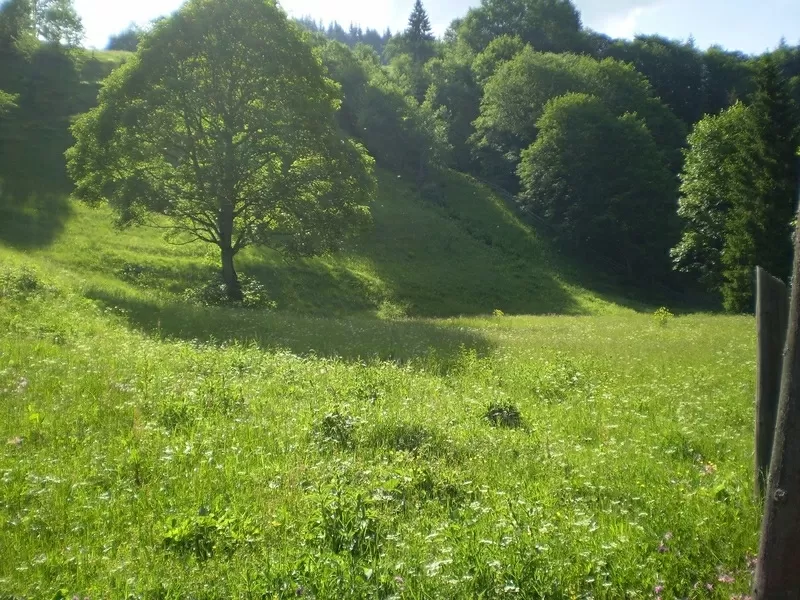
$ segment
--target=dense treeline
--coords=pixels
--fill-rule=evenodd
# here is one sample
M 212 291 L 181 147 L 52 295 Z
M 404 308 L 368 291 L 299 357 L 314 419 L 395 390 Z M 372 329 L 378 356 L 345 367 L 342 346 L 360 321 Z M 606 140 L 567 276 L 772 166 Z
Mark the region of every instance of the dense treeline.
M 752 267 L 758 262 L 781 276 L 787 276 L 791 259 L 787 233 L 797 198 L 794 152 L 798 145 L 795 105 L 800 98 L 800 48 L 784 44 L 762 58 L 713 47 L 703 52 L 692 44 L 649 35 L 619 41 L 583 28 L 577 9 L 567 0 L 486 0 L 453 23 L 441 40 L 434 40 L 422 4 L 416 1 L 406 31 L 392 38 L 380 59 L 385 66 L 377 72 L 378 57 L 356 46 L 346 59 L 347 48 L 339 48 L 329 72 L 342 84 L 349 132 L 361 138 L 378 161 L 395 169 L 415 164 L 446 165 L 472 173 L 518 195 L 521 207 L 549 225 L 548 232 L 562 247 L 642 287 L 666 284 L 679 290 L 696 280 L 724 298 L 727 309 L 747 310 L 752 298 Z M 694 144 L 719 114 L 741 103 L 780 108 L 750 110 L 761 124 L 758 139 L 743 138 L 744 132 L 734 132 L 726 145 L 731 153 L 749 153 L 748 159 L 722 156 L 718 159 L 737 164 L 736 173 L 704 199 L 705 218 L 729 223 L 713 232 L 714 243 L 698 235 L 691 191 L 699 176 L 719 177 L 716 165 L 698 166 Z M 397 128 L 386 117 L 402 111 L 385 109 L 388 88 L 408 98 L 399 122 L 410 126 Z M 358 85 L 384 89 L 383 103 L 367 97 Z M 737 194 L 752 203 L 730 211 Z M 430 142 L 422 155 L 414 131 Z M 764 81 L 764 61 L 770 65 L 771 83 Z M 381 130 L 366 122 L 381 114 Z M 707 215 L 711 204 L 724 215 Z M 757 176 L 744 174 L 744 163 Z M 735 190 L 732 182 L 747 180 Z
M 68 188 L 63 153 L 72 142 L 68 127 L 71 116 L 87 110 L 94 105 L 98 87 L 96 81 L 107 73 L 98 62 L 87 58 L 83 51 L 76 48 L 82 36 L 82 24 L 70 3 L 63 0 L 33 3 L 28 0 L 9 0 L 0 7 L 0 105 L 6 105 L 0 112 L 0 211 L 46 203 L 46 197 L 57 195 Z
M 343 136 L 359 141 L 378 164 L 414 180 L 426 197 L 436 198 L 434 170 L 449 167 L 473 174 L 518 196 L 521 209 L 532 214 L 560 246 L 643 288 L 668 285 L 679 290 L 697 280 L 723 298 L 729 310 L 747 310 L 751 301 L 750 271 L 756 262 L 785 277 L 791 257 L 788 234 L 797 196 L 797 103 L 800 98 L 800 46 L 782 45 L 765 56 L 754 57 L 716 47 L 703 51 L 692 44 L 649 35 L 620 41 L 583 28 L 579 13 L 569 0 L 486 0 L 454 21 L 441 39 L 435 39 L 423 3 L 415 0 L 406 30 L 398 33 L 319 23 L 309 17 L 285 24 L 311 45 L 329 77 L 338 84 L 339 106 L 335 121 Z M 35 26 L 23 19 L 28 41 L 22 44 L 8 24 L 27 0 L 7 0 L 2 13 L 3 65 L 25 64 L 2 72 L 27 72 L 19 81 L 0 80 L 0 112 L 26 111 L 61 118 L 86 109 L 63 101 L 51 112 L 40 106 L 47 94 L 30 91 L 46 76 L 52 56 L 73 63 L 73 69 L 55 69 L 61 78 L 82 68 L 69 49 L 76 39 L 68 30 Z M 110 40 L 108 48 L 134 50 L 163 30 L 156 25 L 142 30 L 133 26 Z M 67 10 L 70 0 L 50 0 Z M 55 91 L 57 81 L 41 85 Z

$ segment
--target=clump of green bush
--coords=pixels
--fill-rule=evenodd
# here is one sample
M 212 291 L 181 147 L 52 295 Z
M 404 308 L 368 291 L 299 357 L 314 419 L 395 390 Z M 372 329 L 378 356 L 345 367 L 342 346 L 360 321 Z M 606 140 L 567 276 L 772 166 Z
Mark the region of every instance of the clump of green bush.
M 511 404 L 491 404 L 488 408 L 484 416 L 493 426 L 498 427 L 515 429 L 522 427 L 523 423 L 522 415 L 517 407 Z
M 661 327 L 665 327 L 675 316 L 667 307 L 661 307 L 654 312 L 653 317 L 656 324 Z
M 384 320 L 402 320 L 408 318 L 408 306 L 401 303 L 396 303 L 389 300 L 385 300 L 380 303 L 377 312 L 377 318 Z
M 275 310 L 278 304 L 270 298 L 266 287 L 260 281 L 245 275 L 239 275 L 239 281 L 243 299 L 239 302 L 230 300 L 228 293 L 227 285 L 218 273 L 209 281 L 199 286 L 186 289 L 183 294 L 183 299 L 188 302 L 205 306 L 235 306 L 247 308 Z
M 0 298 L 6 298 L 18 300 L 41 295 L 49 291 L 55 291 L 53 287 L 44 283 L 35 270 L 25 267 L 18 268 L 12 267 L 8 267 L 0 269 Z

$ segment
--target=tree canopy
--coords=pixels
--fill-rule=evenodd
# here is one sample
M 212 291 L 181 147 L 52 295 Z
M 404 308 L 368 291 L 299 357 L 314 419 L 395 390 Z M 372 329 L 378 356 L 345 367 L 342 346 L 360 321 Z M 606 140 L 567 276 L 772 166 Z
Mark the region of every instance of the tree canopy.
M 570 0 L 482 0 L 480 6 L 471 9 L 458 26 L 458 35 L 477 53 L 485 49 L 493 39 L 503 35 L 518 36 L 524 43 L 529 44 L 536 50 L 551 52 L 576 51 L 581 45 L 581 21 L 579 12 Z
M 474 143 L 488 170 L 503 185 L 510 186 L 520 152 L 537 139 L 537 123 L 550 99 L 572 92 L 591 94 L 602 100 L 613 114 L 619 116 L 627 112 L 634 112 L 645 121 L 670 167 L 677 173 L 681 159 L 679 150 L 685 140 L 685 129 L 678 119 L 653 95 L 647 80 L 630 65 L 611 59 L 599 61 L 587 56 L 535 52 L 532 48 L 527 47 L 511 60 L 503 63 L 485 85 L 480 114 L 475 123 Z
M 658 36 L 638 36 L 631 42 L 620 40 L 611 45 L 605 52 L 606 56 L 630 63 L 650 81 L 656 95 L 689 127 L 696 122 L 706 110 L 706 71 L 702 53 L 690 43 L 677 42 Z
M 313 254 L 337 247 L 346 235 L 366 222 L 375 187 L 371 160 L 359 145 L 340 136 L 335 117 L 339 94 L 299 30 L 271 0 L 190 0 L 177 14 L 159 24 L 143 42 L 135 57 L 109 77 L 100 95 L 99 106 L 78 120 L 72 129 L 77 143 L 68 153 L 68 167 L 76 185 L 76 197 L 91 202 L 106 201 L 116 210 L 120 223 L 163 223 L 152 213 L 168 216 L 167 227 L 177 239 L 199 240 L 217 245 L 221 251 L 223 277 L 233 300 L 242 297 L 232 259 L 241 249 L 257 243 L 290 253 Z
M 408 21 L 408 27 L 406 31 L 409 38 L 412 42 L 419 42 L 432 41 L 434 38 L 431 25 L 430 20 L 421 0 L 416 0 L 411 14 Z
M 752 309 L 753 295 L 752 271 L 757 264 L 778 277 L 788 277 L 792 262 L 791 225 L 798 195 L 798 164 L 795 154 L 800 144 L 797 110 L 790 95 L 788 82 L 774 61 L 767 59 L 760 64 L 756 90 L 748 105 L 739 103 L 717 116 L 707 116 L 697 124 L 689 138 L 689 149 L 683 171 L 679 212 L 685 223 L 683 237 L 673 251 L 676 268 L 697 273 L 709 289 L 721 293 L 726 308 L 734 313 Z
M 740 102 L 720 114 L 707 116 L 697 123 L 688 139 L 689 146 L 681 177 L 680 197 L 678 214 L 686 223 L 680 243 L 671 252 L 677 268 L 682 271 L 695 273 L 710 290 L 719 290 L 723 281 L 723 269 L 722 256 L 724 251 L 727 214 L 731 207 L 745 203 L 752 170 L 745 148 L 752 144 L 755 136 L 752 118 L 747 107 Z
M 579 251 L 591 261 L 599 257 L 622 266 L 630 278 L 647 280 L 664 274 L 669 268 L 668 255 L 674 210 L 674 183 L 655 142 L 644 121 L 631 114 L 616 116 L 600 98 L 585 94 L 572 93 L 549 100 L 537 124 L 539 134 L 534 144 L 523 151 L 518 171 L 523 190 L 521 197 L 526 205 L 549 222 L 559 243 L 568 249 Z
M 380 165 L 415 176 L 420 184 L 430 169 L 443 166 L 448 163 L 450 150 L 447 137 L 447 121 L 442 109 L 435 107 L 431 101 L 417 102 L 410 90 L 402 85 L 381 66 L 378 56 L 365 47 L 357 48 L 355 54 L 342 45 L 332 42 L 323 50 L 323 57 L 331 75 L 342 84 L 344 98 L 343 109 L 340 114 L 342 125 L 349 132 L 361 140 Z
M 110 37 L 106 46 L 106 50 L 117 50 L 135 52 L 144 33 L 137 25 L 131 24 L 128 28 Z

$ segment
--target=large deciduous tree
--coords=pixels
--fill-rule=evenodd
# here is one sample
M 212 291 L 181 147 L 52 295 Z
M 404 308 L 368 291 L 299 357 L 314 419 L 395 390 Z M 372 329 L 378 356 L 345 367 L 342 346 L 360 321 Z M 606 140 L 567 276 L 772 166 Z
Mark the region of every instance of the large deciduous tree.
M 74 124 L 75 146 L 68 151 L 68 166 L 79 198 L 91 202 L 107 201 L 115 210 L 121 223 L 165 223 L 163 218 L 152 219 L 154 213 L 168 216 L 167 225 L 176 238 L 209 242 L 220 248 L 223 277 L 232 300 L 242 298 L 234 263 L 235 254 L 250 245 L 265 245 L 287 253 L 309 255 L 335 248 L 348 233 L 369 220 L 368 207 L 375 189 L 371 160 L 361 146 L 341 136 L 335 120 L 339 92 L 299 30 L 271 0 L 190 0 L 177 14 L 158 24 L 142 43 L 135 57 L 111 75 L 100 94 L 99 105 Z
M 676 269 L 697 275 L 702 283 L 710 290 L 720 290 L 723 282 L 723 254 L 726 244 L 727 214 L 733 206 L 746 206 L 754 172 L 747 150 L 755 141 L 754 125 L 748 108 L 740 102 L 720 114 L 707 116 L 697 123 L 688 139 L 689 146 L 682 173 L 678 214 L 685 222 L 683 235 L 678 245 L 671 251 Z
M 645 284 L 668 273 L 670 240 L 676 183 L 644 122 L 634 114 L 617 116 L 596 96 L 573 93 L 550 100 L 537 124 L 539 134 L 536 142 L 523 152 L 518 172 L 523 190 L 521 197 L 526 205 L 551 225 L 557 241 L 564 247 L 593 258 L 602 257 L 623 267 L 629 277 Z
M 581 21 L 579 12 L 570 0 L 481 0 L 480 6 L 471 9 L 466 16 L 458 25 L 458 35 L 477 53 L 483 51 L 493 39 L 502 35 L 518 36 L 524 43 L 532 45 L 536 50 L 551 52 L 580 51 L 585 44 L 581 37 Z
M 681 159 L 680 150 L 685 141 L 685 127 L 659 99 L 655 98 L 647 80 L 630 65 L 613 59 L 597 60 L 587 56 L 535 52 L 532 48 L 526 47 L 509 61 L 502 62 L 485 84 L 480 113 L 474 124 L 476 130 L 473 138 L 476 154 L 480 159 L 484 173 L 500 185 L 513 189 L 515 182 L 514 173 L 521 151 L 535 141 L 538 129 L 536 125 L 550 99 L 569 93 L 582 93 L 592 95 L 602 100 L 615 116 L 634 111 L 644 120 L 673 171 L 679 173 Z

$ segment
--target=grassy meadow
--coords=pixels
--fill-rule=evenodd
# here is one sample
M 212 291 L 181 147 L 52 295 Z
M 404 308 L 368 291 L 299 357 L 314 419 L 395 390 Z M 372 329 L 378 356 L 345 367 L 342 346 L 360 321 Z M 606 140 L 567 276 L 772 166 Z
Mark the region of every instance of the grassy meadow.
M 626 301 L 559 257 L 495 195 L 460 174 L 445 175 L 439 196 L 422 198 L 395 176 L 382 172 L 374 228 L 336 256 L 288 262 L 266 250 L 250 249 L 239 260 L 240 270 L 265 285 L 272 309 L 211 308 L 186 301 L 184 291 L 209 278 L 217 257 L 201 245 L 169 246 L 156 230 L 114 230 L 111 213 L 62 200 L 58 213 L 26 206 L 1 213 L 0 244 L 0 598 L 684 598 L 732 598 L 748 592 L 761 508 L 752 499 L 752 401 L 755 377 L 753 320 L 746 317 L 653 314 L 654 309 Z

